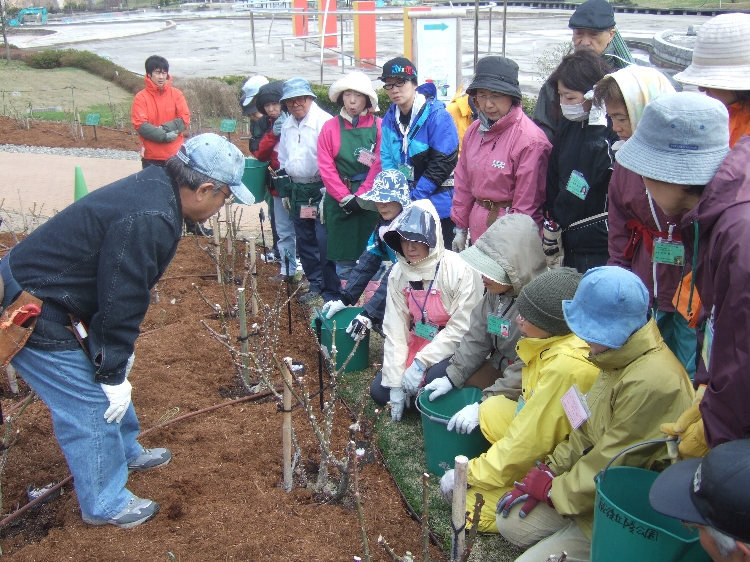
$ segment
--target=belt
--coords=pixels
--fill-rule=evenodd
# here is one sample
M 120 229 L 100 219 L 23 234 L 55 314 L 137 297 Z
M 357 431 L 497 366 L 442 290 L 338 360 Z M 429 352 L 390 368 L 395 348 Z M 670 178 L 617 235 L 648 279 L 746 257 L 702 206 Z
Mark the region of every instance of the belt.
M 475 199 L 476 203 L 480 206 L 490 211 L 487 218 L 486 225 L 488 227 L 492 225 L 496 220 L 498 215 L 499 209 L 512 207 L 513 200 L 501 201 L 497 202 L 487 199 Z

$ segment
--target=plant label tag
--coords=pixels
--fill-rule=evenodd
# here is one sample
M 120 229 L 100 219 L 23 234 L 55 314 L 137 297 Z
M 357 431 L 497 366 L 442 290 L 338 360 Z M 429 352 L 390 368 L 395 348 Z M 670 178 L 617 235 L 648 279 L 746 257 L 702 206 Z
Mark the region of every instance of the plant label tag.
M 683 244 L 678 242 L 665 240 L 662 238 L 658 238 L 654 241 L 652 262 L 662 264 L 680 266 L 684 266 L 684 248 Z
M 376 159 L 375 155 L 372 151 L 365 149 L 361 149 L 357 157 L 357 162 L 370 167 L 375 163 Z
M 709 370 L 711 355 L 711 350 L 714 334 L 714 317 L 715 305 L 712 309 L 711 314 L 706 323 L 702 348 L 701 353 L 706 369 Z
M 574 430 L 578 429 L 591 415 L 590 411 L 585 398 L 581 393 L 577 384 L 574 384 L 560 399 L 566 415 Z
M 405 176 L 408 181 L 414 181 L 414 170 L 413 166 L 406 164 L 400 164 L 397 169 Z
M 307 219 L 316 219 L 317 217 L 318 207 L 314 205 L 302 205 L 300 208 L 300 218 Z
M 585 200 L 590 188 L 583 175 L 579 171 L 574 170 L 571 175 L 567 184 L 566 190 L 582 200 Z
M 424 339 L 431 341 L 435 338 L 439 331 L 439 327 L 435 324 L 428 322 L 423 322 L 421 321 L 416 323 L 415 328 L 415 335 Z
M 523 396 L 524 395 L 520 395 L 518 400 L 517 407 L 514 414 L 514 417 L 518 416 L 520 412 L 523 408 L 525 405 L 526 401 Z
M 510 321 L 495 313 L 490 313 L 488 316 L 488 331 L 489 333 L 500 337 L 507 340 L 510 336 Z

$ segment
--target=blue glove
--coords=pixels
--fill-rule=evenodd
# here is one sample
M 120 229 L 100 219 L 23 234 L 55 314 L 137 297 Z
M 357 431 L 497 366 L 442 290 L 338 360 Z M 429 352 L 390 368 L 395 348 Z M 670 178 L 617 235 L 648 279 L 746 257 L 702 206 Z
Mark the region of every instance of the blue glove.
M 279 116 L 274 123 L 273 128 L 273 134 L 278 137 L 281 135 L 282 126 L 286 119 L 288 118 L 289 114 L 282 112 Z
M 425 367 L 419 360 L 414 359 L 412 365 L 405 371 L 402 382 L 402 387 L 405 392 L 410 395 L 416 395 L 423 378 Z

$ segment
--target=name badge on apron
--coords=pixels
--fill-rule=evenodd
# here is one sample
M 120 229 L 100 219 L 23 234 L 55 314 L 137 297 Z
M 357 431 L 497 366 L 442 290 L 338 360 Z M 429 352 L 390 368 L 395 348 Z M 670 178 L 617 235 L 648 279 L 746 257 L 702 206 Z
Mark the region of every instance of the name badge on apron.
M 317 217 L 318 207 L 314 205 L 300 205 L 300 218 L 307 219 L 316 219 Z
M 574 384 L 560 399 L 566 415 L 574 430 L 578 429 L 591 415 L 585 396 L 580 391 L 577 384 Z
M 504 318 L 499 314 L 493 313 L 488 314 L 488 333 L 507 339 L 510 337 L 510 321 Z
M 405 176 L 408 181 L 414 181 L 414 170 L 413 166 L 406 164 L 400 164 L 397 169 Z
M 711 351 L 714 334 L 714 316 L 715 306 L 712 308 L 710 316 L 706 323 L 702 348 L 701 353 L 706 369 L 709 369 L 711 357 Z
M 420 321 L 415 324 L 415 329 L 414 333 L 418 336 L 431 342 L 437 335 L 439 331 L 439 326 L 435 324 L 428 322 Z
M 375 154 L 371 151 L 363 148 L 359 152 L 357 156 L 357 162 L 358 162 L 366 166 L 370 167 L 375 163 L 376 159 Z
M 654 242 L 652 259 L 654 263 L 658 263 L 662 264 L 680 266 L 684 266 L 684 247 L 682 243 L 674 241 L 666 240 L 662 238 L 657 238 Z
M 583 175 L 579 172 L 574 170 L 572 173 L 566 186 L 566 190 L 582 200 L 585 200 L 590 188 Z

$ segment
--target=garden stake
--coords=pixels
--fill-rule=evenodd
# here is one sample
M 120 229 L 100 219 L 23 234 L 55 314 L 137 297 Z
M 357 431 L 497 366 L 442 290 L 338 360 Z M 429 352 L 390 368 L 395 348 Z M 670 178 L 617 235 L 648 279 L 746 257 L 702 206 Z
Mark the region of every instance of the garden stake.
M 257 284 L 257 276 L 256 255 L 255 244 L 256 240 L 255 236 L 251 236 L 248 243 L 250 244 L 251 251 L 250 260 L 251 282 L 251 312 L 253 316 L 258 316 Z
M 356 423 L 350 426 L 349 459 L 349 470 L 353 472 L 352 481 L 353 479 L 353 488 L 354 496 L 363 545 L 364 561 L 369 562 L 371 561 L 369 549 L 369 545 L 365 525 L 365 521 L 361 501 L 361 495 L 359 490 L 357 452 L 356 451 L 356 429 L 360 426 Z
M 214 215 L 211 220 L 213 231 L 213 237 L 214 247 L 216 254 L 217 282 L 221 284 L 222 282 L 222 274 L 220 264 L 220 242 L 219 225 L 217 215 Z
M 264 228 L 265 214 L 262 206 L 259 211 L 259 217 L 261 228 L 261 236 L 263 245 L 264 257 L 264 262 L 268 263 L 267 262 L 267 251 L 264 233 Z
M 225 203 L 225 219 L 227 231 L 226 243 L 227 245 L 227 255 L 229 256 L 233 255 L 233 238 L 232 233 L 231 212 L 229 203 Z
M 248 337 L 246 315 L 246 305 L 245 288 L 238 288 L 238 295 L 240 330 L 240 334 L 239 338 L 241 342 L 242 362 L 242 376 L 245 382 L 246 387 L 250 388 L 248 349 Z
M 428 473 L 423 473 L 421 480 L 423 485 L 422 494 L 423 513 L 422 516 L 422 546 L 423 562 L 430 562 L 429 551 L 430 540 L 429 531 L 429 483 L 430 477 Z
M 316 315 L 315 324 L 316 335 L 318 344 L 318 370 L 320 389 L 320 401 L 321 411 L 323 411 L 324 405 L 324 393 L 323 370 L 323 363 L 324 359 L 321 347 L 322 343 L 321 341 L 322 337 L 322 321 L 320 309 L 315 308 Z
M 283 419 L 282 438 L 283 487 L 286 492 L 290 492 L 292 488 L 292 422 L 291 418 L 292 384 L 292 378 L 290 370 L 292 362 L 291 358 L 287 357 L 282 360 L 282 373 L 285 383 L 283 391 L 283 409 L 284 415 Z
M 291 336 L 292 333 L 292 328 L 291 305 L 291 292 L 290 283 L 289 260 L 289 256 L 285 255 L 284 259 L 285 259 L 286 282 L 287 302 L 288 324 L 288 331 Z
M 467 470 L 469 458 L 463 455 L 455 456 L 454 480 L 452 506 L 451 526 L 453 530 L 451 552 L 451 562 L 459 562 L 465 550 L 466 504 Z

